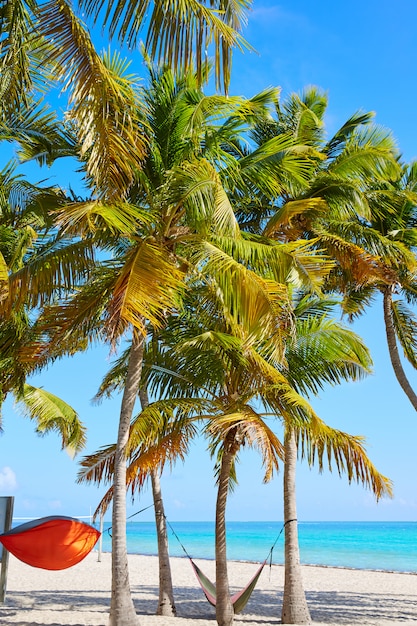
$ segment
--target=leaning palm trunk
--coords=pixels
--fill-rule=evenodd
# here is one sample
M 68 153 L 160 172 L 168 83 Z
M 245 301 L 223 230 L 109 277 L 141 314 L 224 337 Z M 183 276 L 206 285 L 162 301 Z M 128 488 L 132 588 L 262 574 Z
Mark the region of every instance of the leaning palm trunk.
M 159 598 L 157 611 L 157 615 L 170 616 L 168 617 L 176 616 L 176 610 L 174 598 L 171 571 L 169 555 L 167 530 L 161 490 L 159 476 L 155 469 L 151 473 L 152 490 L 153 494 L 158 546 L 159 572 Z
M 109 626 L 139 626 L 139 620 L 136 614 L 131 595 L 128 567 L 126 535 L 126 450 L 129 434 L 130 424 L 136 399 L 139 391 L 142 370 L 144 346 L 144 336 L 134 329 L 133 338 L 121 408 L 118 435 L 115 454 L 113 489 L 112 538 L 112 589 Z
M 218 482 L 218 491 L 216 505 L 215 536 L 216 580 L 216 619 L 219 626 L 232 626 L 234 617 L 234 611 L 230 596 L 227 563 L 226 536 L 226 507 L 229 484 L 230 474 L 234 458 L 238 449 L 235 428 L 227 434 L 222 455 L 221 464 Z
M 153 497 L 155 517 L 158 548 L 159 574 L 159 599 L 156 614 L 171 617 L 176 615 L 176 609 L 174 599 L 168 544 L 168 536 L 161 489 L 158 471 L 154 469 L 150 472 Z M 142 410 L 149 405 L 149 400 L 147 390 L 142 388 L 139 393 Z
M 392 293 L 394 286 L 389 285 L 385 289 L 383 295 L 383 301 L 384 319 L 388 346 L 391 363 L 397 380 L 416 411 L 417 411 L 417 396 L 411 386 L 402 366 L 396 340 L 396 336 L 392 313 Z
M 284 442 L 285 448 L 284 483 L 284 513 L 285 535 L 285 577 L 282 614 L 281 618 L 283 624 L 309 624 L 311 620 L 305 596 L 301 573 L 298 539 L 296 502 L 296 471 L 297 451 L 294 431 L 288 428 L 285 434 Z

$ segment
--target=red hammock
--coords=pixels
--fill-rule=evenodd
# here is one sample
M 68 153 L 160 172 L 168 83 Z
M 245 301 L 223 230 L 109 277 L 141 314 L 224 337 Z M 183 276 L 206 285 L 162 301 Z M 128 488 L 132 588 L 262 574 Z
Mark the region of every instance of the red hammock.
M 80 562 L 92 550 L 100 535 L 99 531 L 89 525 L 70 517 L 52 516 L 35 520 L 18 526 L 0 535 L 0 543 L 17 558 L 31 566 L 49 570 L 59 570 L 68 568 Z

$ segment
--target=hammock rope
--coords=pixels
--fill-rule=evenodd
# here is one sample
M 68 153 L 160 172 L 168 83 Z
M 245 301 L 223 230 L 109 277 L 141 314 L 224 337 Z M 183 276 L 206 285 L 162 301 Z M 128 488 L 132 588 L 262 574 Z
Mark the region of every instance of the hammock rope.
M 152 504 L 132 514 L 126 518 L 126 521 L 139 514 L 142 513 L 142 512 L 154 507 L 154 504 Z M 110 537 L 112 537 L 111 532 L 112 526 L 110 526 L 107 530 L 108 533 Z

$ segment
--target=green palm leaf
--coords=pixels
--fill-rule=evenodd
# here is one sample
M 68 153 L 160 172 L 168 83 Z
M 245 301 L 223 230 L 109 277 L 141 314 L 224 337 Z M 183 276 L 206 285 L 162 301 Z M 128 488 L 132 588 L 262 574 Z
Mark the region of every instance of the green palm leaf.
M 80 421 L 77 414 L 73 408 L 65 402 L 56 396 L 40 388 L 36 388 L 26 383 L 23 388 L 23 393 L 16 397 L 20 409 L 23 414 L 36 421 L 37 425 L 37 432 L 40 434 L 45 434 L 51 431 L 55 431 L 61 436 L 62 444 L 62 448 L 67 450 L 71 454 L 78 452 L 85 446 L 86 440 L 86 430 Z
M 301 393 L 307 395 L 311 393 L 317 394 L 327 384 L 335 385 L 339 384 L 344 380 L 357 380 L 369 373 L 372 362 L 368 351 L 361 339 L 335 321 L 324 317 L 311 316 L 303 320 L 297 320 L 295 338 L 287 343 L 286 357 L 288 364 L 287 376 L 294 387 Z

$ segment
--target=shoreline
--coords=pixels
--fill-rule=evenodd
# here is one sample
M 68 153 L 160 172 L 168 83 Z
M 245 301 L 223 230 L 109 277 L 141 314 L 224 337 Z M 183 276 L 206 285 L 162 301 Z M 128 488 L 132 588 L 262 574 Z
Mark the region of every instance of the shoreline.
M 413 576 L 417 576 L 417 571 L 398 570 L 388 569 L 364 568 L 339 565 L 316 564 L 312 563 L 307 563 L 301 562 L 302 567 L 327 568 L 339 570 L 345 570 L 354 571 L 383 573 L 394 574 L 404 574 Z M 238 559 L 230 559 L 229 562 L 233 562 L 245 564 L 260 565 L 261 561 L 257 561 Z M 127 556 L 130 556 L 158 558 L 158 554 L 131 553 L 130 551 Z M 204 557 L 191 556 L 191 559 L 206 562 L 213 562 L 214 564 L 215 559 Z M 181 556 L 171 556 L 170 559 L 189 559 L 189 557 L 185 555 Z M 272 566 L 284 567 L 284 563 L 272 563 Z M 103 549 L 102 554 L 112 554 L 108 551 L 104 551 Z M 95 548 L 92 554 L 97 554 L 97 550 Z M 265 565 L 269 567 L 269 561 L 267 560 Z
M 0 605 L 0 625 L 7 626 L 107 626 L 110 600 L 111 578 L 111 554 L 103 551 L 99 562 L 96 550 L 79 564 L 66 570 L 50 571 L 31 568 L 10 555 L 5 605 Z M 303 565 L 302 572 L 307 601 L 314 624 L 326 626 L 390 626 L 397 624 L 417 626 L 417 587 L 415 574 Z M 186 557 L 171 557 L 171 564 L 177 617 L 155 616 L 158 599 L 158 557 L 128 554 L 131 592 L 141 626 L 197 626 L 216 626 L 215 610 L 206 600 Z M 248 604 L 243 613 L 235 616 L 235 626 L 274 626 L 280 624 L 284 577 L 284 566 L 267 563 Z M 229 579 L 232 593 L 242 588 L 254 574 L 255 563 L 229 561 Z M 207 559 L 195 559 L 208 577 L 214 579 L 214 561 Z

